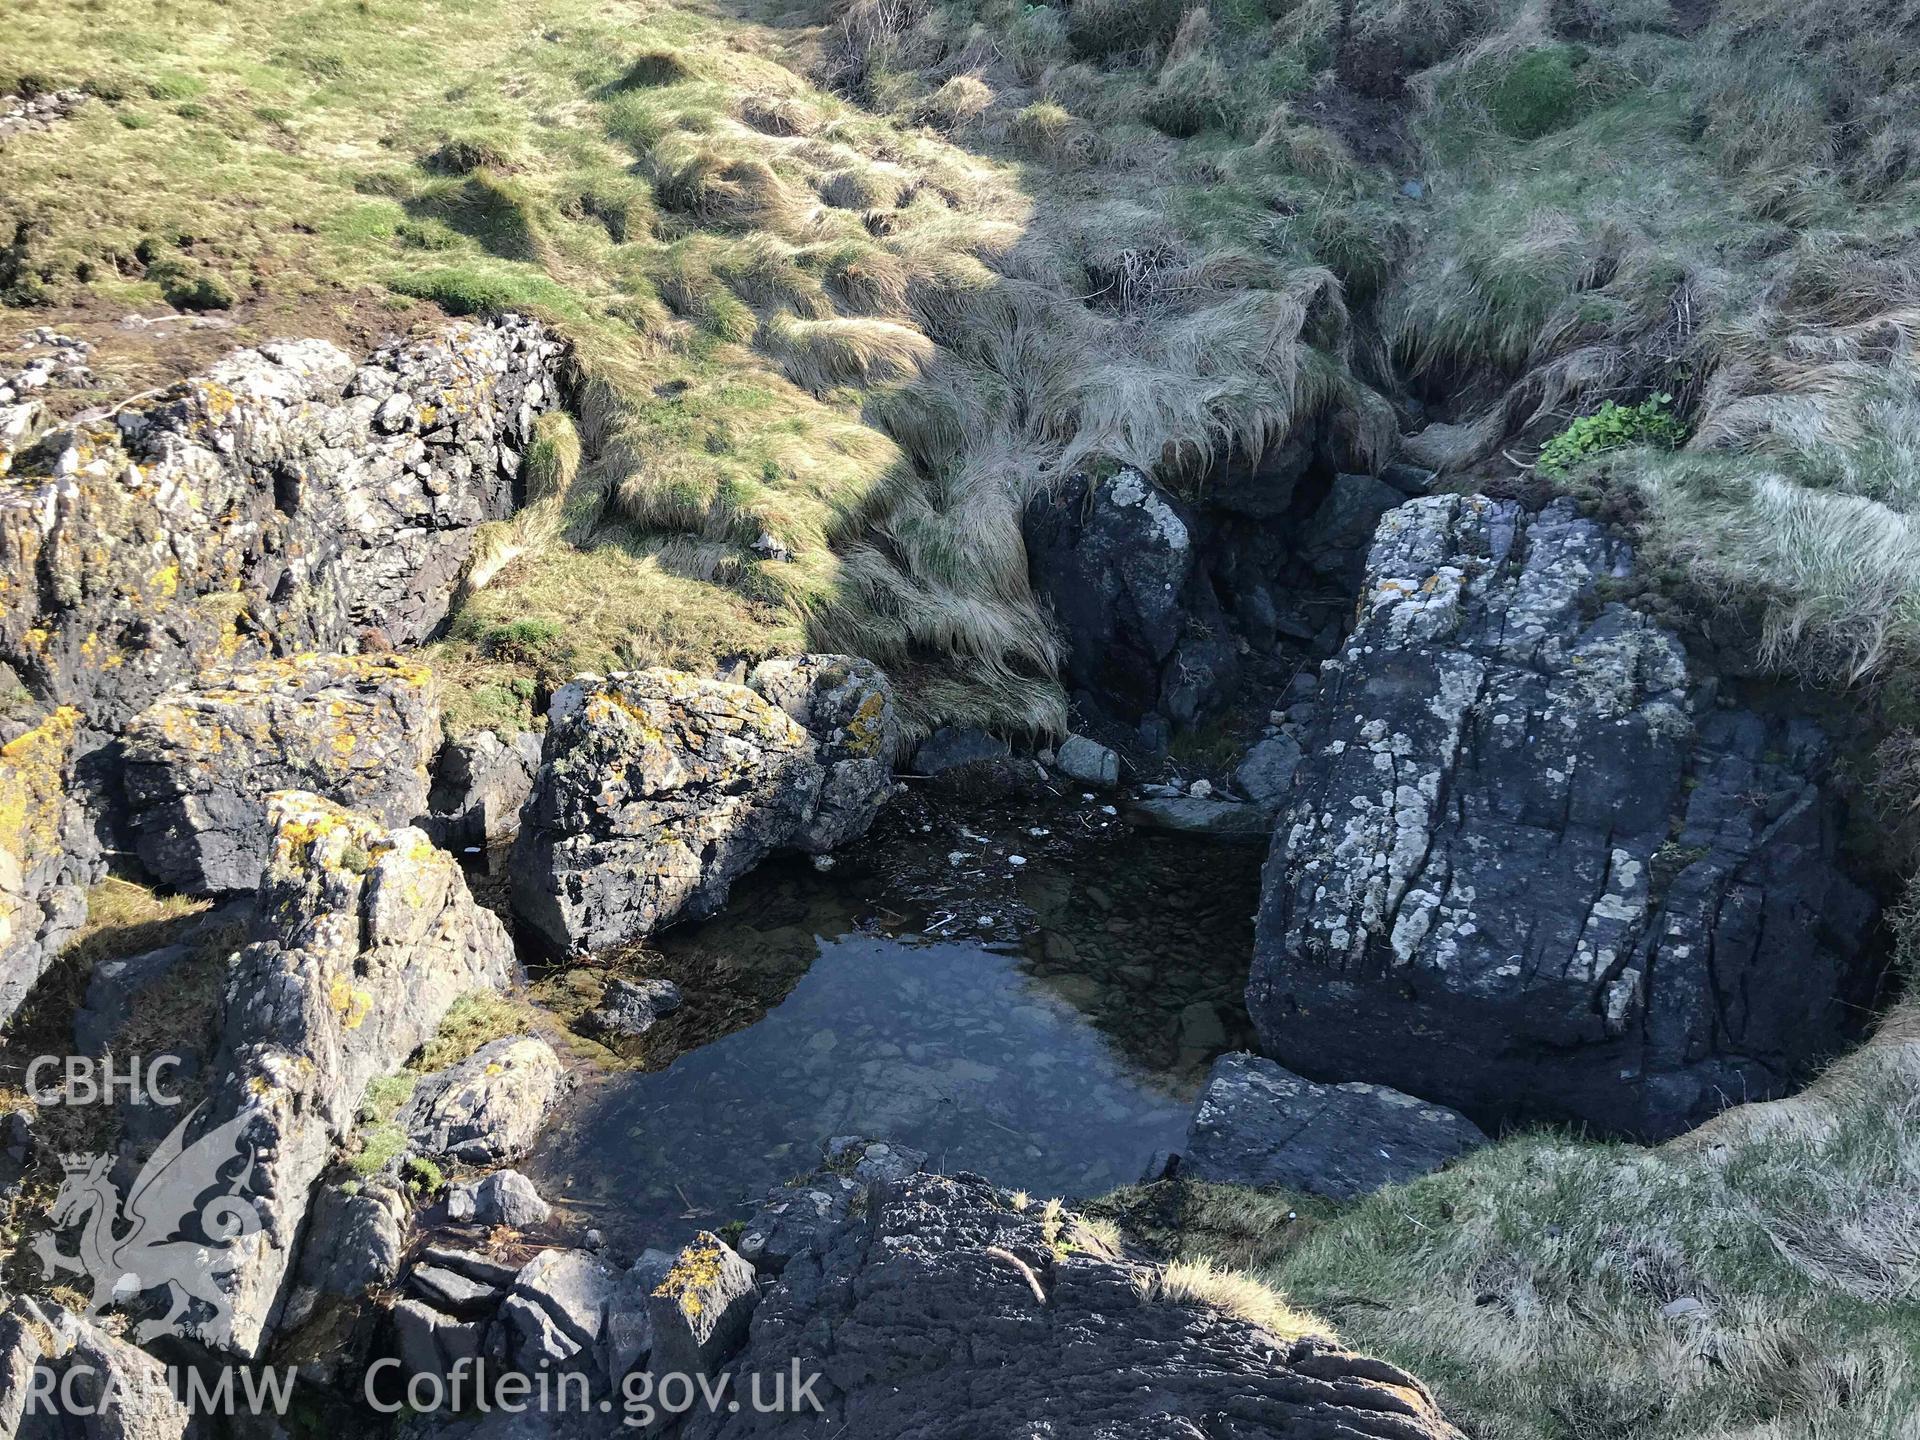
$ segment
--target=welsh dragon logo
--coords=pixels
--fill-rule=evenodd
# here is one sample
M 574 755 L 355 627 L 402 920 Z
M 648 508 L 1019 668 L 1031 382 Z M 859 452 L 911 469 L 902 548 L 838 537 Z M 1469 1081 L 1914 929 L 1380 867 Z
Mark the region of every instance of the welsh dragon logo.
M 259 1210 L 247 1193 L 258 1154 L 245 1135 L 251 1116 L 247 1111 L 189 1144 L 186 1139 L 199 1112 L 196 1108 L 162 1141 L 123 1197 L 109 1179 L 113 1158 L 106 1155 L 63 1155 L 66 1176 L 50 1210 L 55 1232 L 81 1229 L 76 1253 L 61 1252 L 54 1233 L 38 1236 L 33 1247 L 48 1274 L 74 1273 L 91 1285 L 89 1316 L 164 1287 L 169 1293 L 167 1314 L 137 1326 L 134 1337 L 141 1342 L 198 1329 L 204 1334 L 223 1330 L 230 1320 L 232 1300 L 221 1283 L 242 1261 L 240 1242 L 263 1229 Z M 195 1302 L 211 1309 L 211 1316 L 187 1319 Z

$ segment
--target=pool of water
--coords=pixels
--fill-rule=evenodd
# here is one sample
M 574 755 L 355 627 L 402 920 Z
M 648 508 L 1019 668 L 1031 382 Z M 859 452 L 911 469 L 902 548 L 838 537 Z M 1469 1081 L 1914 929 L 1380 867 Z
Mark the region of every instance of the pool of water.
M 1070 795 L 1048 806 L 956 818 L 925 802 L 901 804 L 866 842 L 822 873 L 801 862 L 777 864 L 743 882 L 722 917 L 663 936 L 621 966 L 674 977 L 687 1003 L 634 1047 L 627 1064 L 589 1073 L 522 1166 L 571 1226 L 594 1226 L 625 1248 L 665 1243 L 748 1216 L 767 1189 L 814 1167 L 827 1138 L 851 1133 L 924 1149 L 937 1170 L 971 1170 L 1041 1195 L 1086 1196 L 1136 1179 L 1156 1153 L 1179 1148 L 1194 1097 L 1213 1057 L 1253 1040 L 1242 1006 L 1260 853 L 1130 831 L 1093 801 Z

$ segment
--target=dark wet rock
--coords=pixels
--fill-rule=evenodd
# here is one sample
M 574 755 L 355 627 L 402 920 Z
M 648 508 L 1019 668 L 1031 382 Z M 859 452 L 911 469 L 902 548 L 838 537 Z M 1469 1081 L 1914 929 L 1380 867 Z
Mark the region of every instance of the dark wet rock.
M 1270 522 L 1286 515 L 1294 500 L 1296 488 L 1313 461 L 1313 447 L 1306 439 L 1298 437 L 1267 447 L 1251 459 L 1237 448 L 1209 476 L 1204 491 L 1208 506 L 1255 520 Z
M 1208 797 L 1186 796 L 1149 796 L 1129 801 L 1122 812 L 1129 823 L 1136 826 L 1239 843 L 1265 844 L 1271 833 L 1271 812 L 1257 805 Z
M 774 1416 L 742 1413 L 690 1416 L 685 1433 L 703 1440 L 752 1436 L 914 1436 L 945 1440 L 979 1436 L 1152 1437 L 1231 1435 L 1247 1440 L 1458 1440 L 1425 1390 L 1409 1375 L 1319 1339 L 1285 1340 L 1208 1307 L 1141 1298 L 1145 1269 L 1078 1247 L 1059 1259 L 1039 1216 L 1015 1211 L 1003 1193 L 976 1177 L 917 1176 L 896 1186 L 878 1187 L 866 1212 L 843 1227 L 824 1254 L 793 1259 L 761 1302 L 732 1374 L 771 1373 L 799 1354 L 824 1375 L 815 1391 L 823 1413 Z
M 915 748 L 911 762 L 911 770 L 917 774 L 931 776 L 978 763 L 999 761 L 1011 755 L 1009 742 L 981 730 L 943 727 L 936 730 Z
M 1366 568 L 1367 546 L 1382 515 L 1405 502 L 1408 496 L 1392 485 L 1370 475 L 1340 474 L 1304 529 L 1299 543 L 1309 565 L 1320 573 L 1349 586 L 1357 586 Z
M 536 415 L 558 399 L 564 348 L 533 321 L 503 315 L 488 322 L 455 321 L 429 337 L 374 352 L 361 364 L 325 340 L 286 341 L 238 351 L 199 376 L 117 410 L 112 418 L 55 431 L 15 461 L 0 507 L 0 575 L 42 578 L 0 613 L 0 657 L 46 702 L 72 705 L 110 729 L 209 663 L 342 649 L 360 632 L 377 628 L 393 646 L 419 643 L 443 619 L 478 525 L 511 514 L 519 462 Z M 413 401 L 398 427 L 375 423 L 383 406 L 402 393 Z
M 369 1081 L 392 1071 L 432 1035 L 455 999 L 469 991 L 505 988 L 518 973 L 511 941 L 498 919 L 474 904 L 457 863 L 416 829 L 391 829 L 305 792 L 279 792 L 265 797 L 273 843 L 262 878 L 255 938 L 240 954 L 231 981 L 220 1054 L 209 1070 L 217 1078 L 195 1133 L 239 1121 L 245 1144 L 254 1150 L 259 1232 L 234 1243 L 238 1259 L 219 1281 L 232 1302 L 231 1315 L 204 1337 L 211 1344 L 253 1356 L 274 1327 L 315 1184 L 336 1145 L 352 1128 Z
M 429 802 L 433 827 L 442 843 L 454 849 L 482 848 L 509 840 L 517 833 L 521 809 L 530 793 L 541 758 L 541 736 L 527 730 L 504 738 L 490 730 L 481 730 L 443 745 L 435 762 Z
M 1319 1086 L 1263 1058 L 1237 1053 L 1218 1058 L 1196 1107 L 1178 1173 L 1184 1178 L 1254 1187 L 1284 1187 L 1343 1201 L 1419 1177 L 1486 1143 L 1486 1136 L 1461 1114 L 1384 1087 L 1355 1082 Z
M 1264 1051 L 1303 1075 L 1377 1082 L 1460 1108 L 1484 1125 L 1540 1115 L 1653 1139 L 1678 1133 L 1733 1101 L 1778 1095 L 1843 1042 L 1849 1001 L 1862 977 L 1874 907 L 1839 867 L 1839 803 L 1823 785 L 1828 747 L 1815 724 L 1718 704 L 1692 674 L 1680 642 L 1644 616 L 1604 597 L 1603 583 L 1630 573 L 1631 551 L 1562 500 L 1531 516 L 1514 503 L 1439 495 L 1410 502 L 1383 519 L 1370 559 L 1357 624 L 1343 652 L 1323 667 L 1319 711 L 1267 867 L 1248 1002 Z
M 420 1151 L 477 1165 L 494 1164 L 517 1159 L 531 1148 L 543 1121 L 567 1088 L 567 1076 L 550 1044 L 536 1036 L 509 1036 L 489 1042 L 463 1061 L 422 1079 L 394 1119 Z
M 738 1239 L 737 1252 L 764 1272 L 777 1273 L 798 1255 L 816 1251 L 847 1217 L 857 1197 L 864 1195 L 867 1186 L 843 1175 L 827 1174 L 771 1190 Z
M 678 1009 L 682 1002 L 681 992 L 673 982 L 661 978 L 647 977 L 634 980 L 616 978 L 607 982 L 600 1007 L 591 1013 L 590 1018 L 595 1028 L 610 1034 L 632 1037 L 645 1033 L 664 1015 Z
M 187 1407 L 172 1396 L 163 1363 L 55 1304 L 20 1296 L 0 1316 L 0 1433 L 14 1440 L 184 1440 L 195 1424 Z M 34 1383 L 35 1371 L 50 1372 L 54 1395 L 70 1397 L 74 1404 L 36 1405 L 33 1397 L 49 1393 Z
M 0 806 L 0 1026 L 12 1016 L 61 949 L 86 920 L 86 888 L 105 873 L 104 861 L 88 817 L 88 808 L 74 784 L 73 769 L 81 740 L 80 716 L 65 707 L 31 725 L 0 720 Z
M 1378 478 L 1408 498 L 1421 496 L 1429 493 L 1438 478 L 1438 472 L 1415 465 L 1399 462 L 1392 462 L 1381 467 Z
M 591 952 L 636 939 L 670 923 L 707 916 L 722 906 L 735 880 L 778 849 L 820 852 L 862 833 L 892 788 L 887 757 L 895 730 L 891 690 L 875 668 L 843 657 L 811 656 L 753 672 L 784 704 L 776 704 L 753 688 L 658 669 L 576 681 L 554 697 L 540 770 L 516 845 L 512 870 L 514 908 L 557 945 Z M 786 707 L 808 715 L 818 731 L 806 729 Z
M 713 1234 L 702 1230 L 681 1252 L 648 1298 L 648 1318 L 652 1333 L 651 1365 L 655 1373 L 715 1373 L 743 1341 L 758 1298 L 754 1267 Z
M 1236 769 L 1234 777 L 1237 787 L 1255 804 L 1270 808 L 1279 806 L 1286 799 L 1303 753 L 1298 741 L 1287 735 L 1276 735 L 1263 739 L 1252 747 Z
M 430 671 L 414 660 L 386 654 L 277 659 L 222 672 L 165 697 L 132 719 L 123 733 L 123 781 L 136 845 L 146 869 L 174 889 L 195 894 L 252 890 L 266 861 L 269 838 L 262 794 L 279 789 L 301 789 L 373 816 L 387 826 L 410 825 L 427 810 L 427 766 L 439 737 L 437 689 Z
M 1053 494 L 1038 495 L 1027 508 L 1023 527 L 1035 591 L 1049 604 L 1067 645 L 1061 676 L 1070 689 L 1089 691 L 1134 716 L 1155 709 L 1161 702 L 1162 674 L 1180 644 L 1190 608 L 1187 584 L 1195 573 L 1196 555 L 1190 515 L 1138 470 L 1126 469 L 1098 482 L 1076 475 Z
M 1069 777 L 1086 784 L 1104 787 L 1118 785 L 1120 761 L 1115 751 L 1083 736 L 1070 734 L 1059 747 L 1057 759 L 1060 770 Z
M 496 1171 L 476 1181 L 453 1187 L 449 1193 L 447 1203 L 449 1219 L 488 1226 L 503 1225 L 518 1229 L 543 1224 L 551 1215 L 551 1208 L 528 1179 L 516 1170 Z

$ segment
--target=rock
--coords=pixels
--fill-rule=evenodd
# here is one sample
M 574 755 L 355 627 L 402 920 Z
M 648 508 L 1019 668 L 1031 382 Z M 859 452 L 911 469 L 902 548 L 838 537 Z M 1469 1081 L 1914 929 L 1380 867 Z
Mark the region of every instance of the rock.
M 1086 784 L 1107 787 L 1118 785 L 1120 768 L 1119 756 L 1114 751 L 1082 736 L 1071 735 L 1062 743 L 1057 757 L 1059 767 L 1067 776 Z
M 351 1130 L 369 1080 L 390 1072 L 431 1036 L 455 999 L 469 991 L 505 988 L 517 973 L 512 943 L 498 919 L 474 904 L 457 863 L 411 828 L 389 829 L 311 794 L 282 791 L 266 797 L 273 848 L 261 881 L 255 935 L 235 965 L 213 1089 L 195 1119 L 195 1136 L 234 1134 L 231 1144 L 254 1155 L 252 1207 L 260 1228 L 233 1241 L 214 1266 L 232 1311 L 202 1338 L 214 1345 L 255 1356 L 273 1329 L 313 1189 L 335 1145 Z
M 105 872 L 101 852 L 74 786 L 73 771 L 80 739 L 80 716 L 72 708 L 62 708 L 33 726 L 0 731 L 0 883 L 0 1027 L 13 1015 L 66 942 L 86 922 L 86 888 Z
M 1217 1058 L 1191 1120 L 1179 1173 L 1183 1178 L 1254 1187 L 1283 1187 L 1341 1200 L 1353 1199 L 1384 1186 L 1415 1179 L 1486 1143 L 1486 1137 L 1462 1115 L 1383 1087 L 1356 1082 L 1318 1086 L 1265 1059 L 1237 1052 Z
M 1154 1272 L 1075 1245 L 1059 1258 L 1039 1213 L 1017 1212 L 1004 1194 L 977 1177 L 921 1176 L 876 1189 L 865 1213 L 842 1227 L 823 1254 L 793 1259 L 759 1304 L 746 1345 L 729 1369 L 737 1384 L 803 1356 L 802 1371 L 817 1371 L 819 1412 L 693 1414 L 684 1429 L 694 1440 L 738 1440 L 750 1436 L 1225 1436 L 1256 1440 L 1394 1436 L 1396 1440 L 1459 1440 L 1423 1387 L 1409 1375 L 1318 1338 L 1286 1339 L 1203 1304 L 1141 1298 Z M 669 1369 L 657 1351 L 651 1369 Z
M 484 848 L 509 840 L 518 832 L 520 812 L 531 790 L 541 757 L 541 736 L 526 730 L 503 739 L 491 730 L 480 730 L 443 746 L 435 762 L 429 807 L 440 842 L 453 849 Z
M 1844 1040 L 1847 1005 L 1863 971 L 1874 906 L 1839 868 L 1839 804 L 1822 785 L 1827 747 L 1815 725 L 1712 704 L 1672 634 L 1601 593 L 1601 582 L 1630 573 L 1631 552 L 1562 500 L 1531 516 L 1512 502 L 1441 495 L 1409 502 L 1381 521 L 1355 626 L 1343 652 L 1323 667 L 1320 706 L 1265 875 L 1247 1003 L 1264 1051 L 1304 1075 L 1365 1079 L 1460 1108 L 1484 1126 L 1542 1117 L 1655 1139 L 1687 1129 L 1731 1101 L 1780 1094 Z
M 597 1028 L 610 1034 L 632 1037 L 645 1033 L 660 1017 L 677 1009 L 682 1002 L 681 992 L 671 981 L 655 978 L 632 980 L 616 978 L 608 982 L 603 993 L 601 1006 L 589 1017 Z
M 544 1120 L 566 1089 L 567 1077 L 550 1044 L 536 1036 L 511 1036 L 488 1042 L 465 1060 L 422 1079 L 394 1119 L 419 1150 L 477 1166 L 515 1160 L 530 1149 Z
M 535 1256 L 520 1271 L 499 1313 L 507 1334 L 507 1356 L 516 1369 L 533 1376 L 545 1369 L 585 1372 L 595 1384 L 608 1380 L 605 1335 L 609 1314 L 621 1292 L 622 1276 L 603 1259 L 583 1251 L 548 1249 Z
M 808 853 L 821 854 L 864 835 L 892 791 L 892 760 L 901 743 L 897 702 L 885 674 L 870 661 L 842 655 L 812 654 L 763 661 L 748 675 L 747 684 L 788 715 L 815 739 L 816 759 L 827 771 L 814 811 L 789 844 Z
M 1239 789 L 1256 805 L 1269 808 L 1277 807 L 1285 800 L 1303 753 L 1302 748 L 1296 740 L 1285 734 L 1264 739 L 1252 747 L 1236 769 L 1234 779 Z
M 928 1159 L 927 1153 L 910 1147 L 853 1136 L 831 1138 L 826 1147 L 826 1163 L 830 1169 L 848 1174 L 863 1184 L 898 1181 L 918 1172 Z
M 538 1193 L 532 1182 L 516 1170 L 493 1172 L 479 1180 L 451 1188 L 448 1198 L 448 1211 L 450 1219 L 487 1226 L 502 1225 L 522 1229 L 542 1224 L 550 1217 L 551 1208 Z
M 148 871 L 177 890 L 197 894 L 252 890 L 266 861 L 269 836 L 262 795 L 273 789 L 301 789 L 371 815 L 387 826 L 410 825 L 427 811 L 427 766 L 438 740 L 439 694 L 430 671 L 415 661 L 390 654 L 267 661 L 223 672 L 163 698 L 131 720 L 123 733 L 123 779 L 136 846 Z
M 509 314 L 486 322 L 454 321 L 432 336 L 374 352 L 362 365 L 324 340 L 277 342 L 241 351 L 153 399 L 124 405 L 112 419 L 55 431 L 15 465 L 0 504 L 0 575 L 43 578 L 0 611 L 0 662 L 12 664 L 36 695 L 80 709 L 96 725 L 112 729 L 215 657 L 234 662 L 342 648 L 360 631 L 377 627 L 398 647 L 421 643 L 443 619 L 478 525 L 512 513 L 515 473 L 535 415 L 559 395 L 565 350 L 536 323 Z M 416 397 L 419 433 L 384 434 L 374 422 L 384 398 L 401 390 Z
M 1416 497 L 1428 494 L 1438 477 L 1438 472 L 1418 466 L 1399 462 L 1392 462 L 1381 467 L 1378 478 L 1404 496 Z
M 829 1174 L 772 1189 L 746 1226 L 737 1243 L 737 1252 L 764 1273 L 778 1273 L 796 1256 L 816 1251 L 847 1217 L 856 1198 L 864 1194 L 866 1186 L 844 1176 Z
M 840 657 L 812 656 L 753 672 L 785 704 L 809 716 L 817 734 L 753 688 L 658 669 L 575 681 L 554 696 L 540 769 L 513 854 L 512 891 L 516 911 L 559 946 L 591 952 L 636 939 L 675 921 L 702 918 L 720 908 L 736 879 L 777 849 L 813 850 L 844 842 L 865 828 L 891 788 L 885 755 L 893 729 L 891 693 L 875 669 Z
M 54 1304 L 19 1295 L 0 1316 L 0 1434 L 12 1440 L 184 1440 L 194 1423 L 188 1406 L 173 1398 L 165 1366 L 158 1360 Z
M 392 1181 L 378 1175 L 367 1180 L 324 1182 L 315 1193 L 294 1279 L 278 1323 L 275 1360 L 299 1365 L 303 1379 L 319 1384 L 338 1384 L 355 1377 L 370 1358 L 380 1311 L 367 1301 L 373 1292 L 392 1286 L 399 1272 L 409 1208 L 404 1191 Z
M 1033 588 L 1050 606 L 1068 648 L 1060 671 L 1069 689 L 1089 691 L 1130 717 L 1154 710 L 1161 703 L 1162 671 L 1173 657 L 1188 619 L 1188 587 L 1197 567 L 1191 517 L 1138 470 L 1126 469 L 1098 482 L 1075 476 L 1052 495 L 1040 494 L 1028 506 L 1023 524 Z
M 682 1250 L 648 1299 L 648 1315 L 653 1337 L 651 1367 L 655 1373 L 711 1374 L 718 1370 L 743 1341 L 758 1297 L 754 1267 L 710 1232 L 702 1231 Z
M 643 1252 L 622 1278 L 609 1303 L 605 1332 L 608 1374 L 615 1385 L 651 1356 L 653 1337 L 649 1308 L 651 1293 L 663 1282 L 673 1266 L 675 1256 L 670 1252 L 649 1248 Z
M 1304 528 L 1299 545 L 1310 567 L 1349 586 L 1357 586 L 1367 561 L 1367 544 L 1383 514 L 1406 502 L 1407 496 L 1390 484 L 1369 475 L 1338 474 L 1325 499 Z
M 1265 844 L 1270 838 L 1272 827 L 1271 813 L 1258 806 L 1234 801 L 1184 796 L 1164 798 L 1141 798 L 1128 802 L 1124 812 L 1127 822 L 1140 827 L 1193 835 L 1236 843 Z
M 995 762 L 1006 758 L 1012 753 L 1009 743 L 978 729 L 960 729 L 941 726 L 915 748 L 911 762 L 912 772 L 922 775 L 934 775 L 982 762 Z

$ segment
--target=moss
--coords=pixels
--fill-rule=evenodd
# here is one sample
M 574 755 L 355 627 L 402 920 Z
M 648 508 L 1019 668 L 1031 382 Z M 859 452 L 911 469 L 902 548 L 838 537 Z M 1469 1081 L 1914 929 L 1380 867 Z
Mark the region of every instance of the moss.
M 1589 102 L 1590 88 L 1583 83 L 1590 56 L 1582 46 L 1562 45 L 1530 50 L 1509 64 L 1487 92 L 1487 108 L 1502 131 L 1520 140 L 1535 140 L 1567 126 L 1576 120 Z

